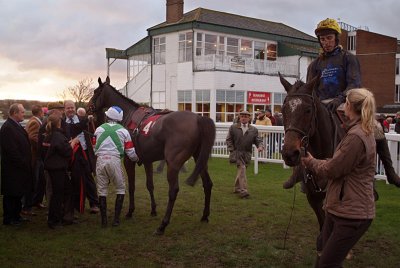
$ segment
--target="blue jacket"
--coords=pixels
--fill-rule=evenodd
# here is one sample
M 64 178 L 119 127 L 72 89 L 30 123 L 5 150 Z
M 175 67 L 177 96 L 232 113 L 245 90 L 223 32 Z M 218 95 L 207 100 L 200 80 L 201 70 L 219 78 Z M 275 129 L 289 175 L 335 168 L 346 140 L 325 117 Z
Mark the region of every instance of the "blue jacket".
M 345 103 L 346 93 L 349 89 L 361 87 L 361 80 L 360 65 L 356 56 L 344 50 L 339 45 L 335 50 L 329 53 L 323 53 L 309 65 L 307 73 L 307 82 L 314 78 L 318 74 L 320 75 L 320 79 L 317 91 L 317 94 L 321 100 L 333 98 L 340 98 Z

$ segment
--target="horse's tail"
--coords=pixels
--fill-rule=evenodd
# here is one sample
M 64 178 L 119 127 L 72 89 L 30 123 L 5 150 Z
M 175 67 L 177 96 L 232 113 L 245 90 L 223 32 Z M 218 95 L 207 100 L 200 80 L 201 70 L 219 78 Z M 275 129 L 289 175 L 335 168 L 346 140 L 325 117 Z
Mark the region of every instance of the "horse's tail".
M 196 182 L 201 171 L 207 168 L 207 163 L 210 156 L 214 144 L 216 133 L 216 128 L 214 123 L 212 119 L 205 117 L 199 116 L 198 120 L 198 124 L 200 135 L 199 134 L 200 139 L 200 143 L 198 151 L 198 155 L 196 161 L 195 167 L 191 175 L 187 178 L 186 183 L 189 185 L 193 186 Z

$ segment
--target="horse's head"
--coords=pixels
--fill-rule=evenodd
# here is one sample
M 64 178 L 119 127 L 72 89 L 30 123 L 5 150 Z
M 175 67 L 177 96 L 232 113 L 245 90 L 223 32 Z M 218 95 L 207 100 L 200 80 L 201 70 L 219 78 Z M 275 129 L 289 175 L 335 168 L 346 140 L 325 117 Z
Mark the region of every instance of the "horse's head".
M 300 164 L 301 150 L 303 148 L 307 148 L 310 137 L 314 134 L 316 127 L 316 105 L 317 97 L 314 91 L 314 86 L 319 78 L 315 78 L 307 84 L 299 80 L 292 85 L 284 78 L 279 74 L 281 82 L 287 92 L 287 94 L 282 107 L 283 123 L 285 132 L 284 143 L 282 150 L 282 156 L 285 162 L 289 166 L 295 166 Z
M 103 110 L 106 106 L 105 102 L 104 89 L 105 87 L 110 86 L 110 79 L 107 75 L 105 82 L 102 82 L 100 76 L 98 79 L 99 86 L 94 90 L 93 95 L 89 102 L 88 114 L 96 114 L 96 116 L 98 124 L 100 124 L 104 121 L 105 117 L 103 111 Z
M 103 92 L 104 87 L 109 86 L 110 86 L 110 79 L 107 75 L 105 82 L 102 82 L 100 76 L 98 79 L 99 86 L 94 90 L 92 98 L 89 101 L 89 106 L 88 113 L 91 114 L 96 113 L 103 108 L 104 108 L 104 94 L 102 94 Z

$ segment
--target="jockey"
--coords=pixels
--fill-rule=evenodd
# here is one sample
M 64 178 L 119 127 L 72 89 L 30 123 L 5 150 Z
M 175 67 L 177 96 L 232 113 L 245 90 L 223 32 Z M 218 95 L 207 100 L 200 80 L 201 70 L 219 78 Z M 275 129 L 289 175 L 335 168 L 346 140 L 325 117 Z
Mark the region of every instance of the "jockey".
M 316 36 L 323 51 L 318 58 L 313 61 L 309 66 L 307 72 L 307 82 L 316 76 L 320 74 L 320 82 L 317 90 L 317 94 L 321 101 L 326 104 L 329 110 L 334 111 L 340 104 L 345 102 L 346 97 L 346 93 L 349 89 L 361 87 L 361 78 L 360 65 L 356 57 L 352 54 L 344 50 L 339 44 L 339 37 L 341 33 L 341 29 L 336 20 L 327 18 L 319 23 L 315 31 Z
M 123 112 L 121 108 L 117 106 L 111 106 L 105 113 L 107 118 L 107 122 L 98 127 L 95 132 L 95 153 L 97 157 L 96 167 L 97 181 L 97 186 L 100 204 L 100 208 L 102 223 L 102 227 L 107 227 L 107 206 L 106 199 L 108 191 L 108 185 L 111 180 L 115 185 L 116 192 L 115 211 L 113 226 L 118 226 L 120 222 L 119 218 L 122 208 L 125 192 L 125 181 L 121 161 L 125 154 L 133 161 L 138 161 L 138 159 L 129 133 L 123 126 L 118 123 L 122 121 L 123 117 Z
M 321 101 L 325 104 L 327 108 L 335 114 L 336 110 L 346 99 L 346 94 L 349 89 L 361 87 L 361 74 L 359 61 L 354 55 L 344 50 L 339 44 L 339 38 L 342 30 L 336 20 L 328 18 L 318 23 L 315 33 L 318 39 L 320 45 L 323 51 L 309 66 L 307 70 L 307 82 L 311 81 L 315 76 L 319 75 L 320 79 L 317 90 L 317 94 Z M 389 183 L 400 187 L 400 178 L 396 173 L 393 167 L 385 135 L 383 139 L 376 138 L 377 147 L 376 150 L 385 168 L 385 172 Z M 288 189 L 293 187 L 296 182 L 301 181 L 303 174 L 300 166 L 296 166 L 291 177 L 283 184 L 283 188 Z

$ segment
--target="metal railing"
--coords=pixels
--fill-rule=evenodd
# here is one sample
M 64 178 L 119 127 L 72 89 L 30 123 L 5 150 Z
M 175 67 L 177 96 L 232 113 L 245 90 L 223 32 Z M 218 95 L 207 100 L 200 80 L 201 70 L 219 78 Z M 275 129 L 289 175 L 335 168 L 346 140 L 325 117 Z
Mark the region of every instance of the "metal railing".
M 253 147 L 252 160 L 254 160 L 254 173 L 258 175 L 258 162 L 281 163 L 284 168 L 288 168 L 284 163 L 282 158 L 281 151 L 284 139 L 284 130 L 282 126 L 256 126 L 259 132 L 259 136 L 262 137 L 265 148 L 264 152 L 257 152 L 254 145 Z M 232 123 L 216 123 L 216 138 L 212 153 L 213 157 L 229 158 L 229 153 L 226 144 L 226 136 Z M 392 133 L 386 133 L 385 135 L 388 142 L 389 149 L 394 169 L 398 175 L 400 172 L 400 134 Z M 377 162 L 375 179 L 386 180 L 387 183 L 385 172 L 382 164 L 377 155 Z

